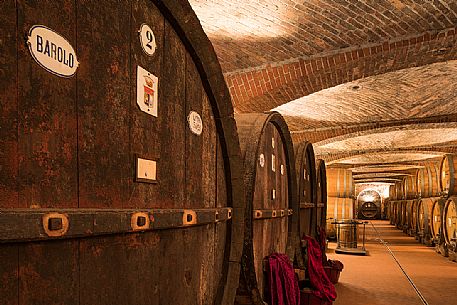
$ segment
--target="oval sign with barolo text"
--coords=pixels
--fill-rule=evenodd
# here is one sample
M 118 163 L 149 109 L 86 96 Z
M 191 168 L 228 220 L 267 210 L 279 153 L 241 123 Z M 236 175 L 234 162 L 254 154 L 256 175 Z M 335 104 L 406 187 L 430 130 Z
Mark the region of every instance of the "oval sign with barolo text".
M 62 77 L 71 77 L 75 74 L 79 64 L 75 51 L 72 46 L 64 37 L 43 25 L 34 25 L 29 32 L 27 43 L 31 54 L 37 63 L 49 72 Z

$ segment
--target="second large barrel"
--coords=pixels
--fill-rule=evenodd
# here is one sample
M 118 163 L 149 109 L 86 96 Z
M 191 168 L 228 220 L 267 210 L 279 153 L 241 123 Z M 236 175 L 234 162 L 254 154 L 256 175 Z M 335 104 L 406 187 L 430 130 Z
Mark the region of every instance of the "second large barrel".
M 263 266 L 264 258 L 275 252 L 286 253 L 288 241 L 288 237 L 296 226 L 297 222 L 292 216 L 292 211 L 297 211 L 295 173 L 293 149 L 289 131 L 283 117 L 277 112 L 266 113 L 240 114 L 235 116 L 239 134 L 245 173 L 244 182 L 246 190 L 245 231 L 240 281 L 235 304 L 262 304 L 265 297 L 265 291 Z

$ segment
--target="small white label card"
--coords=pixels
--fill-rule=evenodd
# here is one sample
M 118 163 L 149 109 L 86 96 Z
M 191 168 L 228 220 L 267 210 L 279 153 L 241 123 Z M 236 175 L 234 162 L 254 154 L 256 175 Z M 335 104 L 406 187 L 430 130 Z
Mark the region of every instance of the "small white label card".
M 158 116 L 158 78 L 154 75 L 138 65 L 137 74 L 137 103 L 141 111 L 156 117 Z
M 137 166 L 136 170 L 137 170 L 136 180 L 140 182 L 155 182 L 157 179 L 157 162 L 153 160 L 144 159 L 140 158 L 137 158 Z

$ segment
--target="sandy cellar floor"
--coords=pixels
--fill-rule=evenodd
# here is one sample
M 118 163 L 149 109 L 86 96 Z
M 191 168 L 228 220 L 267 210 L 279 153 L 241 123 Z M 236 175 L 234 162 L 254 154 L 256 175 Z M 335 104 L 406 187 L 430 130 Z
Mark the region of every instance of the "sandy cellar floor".
M 410 305 L 428 304 L 433 305 L 457 305 L 457 264 L 435 252 L 433 248 L 426 247 L 397 229 L 386 221 L 373 221 L 366 226 L 367 240 L 366 247 L 369 252 L 368 256 L 357 256 L 334 253 L 336 243 L 330 243 L 328 257 L 332 259 L 337 259 L 343 262 L 345 267 L 341 274 L 339 282 L 336 286 L 338 295 L 334 305 L 385 305 L 389 304 Z M 379 237 L 387 243 L 404 271 L 409 277 L 425 300 L 424 303 L 415 289 L 387 249 L 385 245 L 381 244 Z

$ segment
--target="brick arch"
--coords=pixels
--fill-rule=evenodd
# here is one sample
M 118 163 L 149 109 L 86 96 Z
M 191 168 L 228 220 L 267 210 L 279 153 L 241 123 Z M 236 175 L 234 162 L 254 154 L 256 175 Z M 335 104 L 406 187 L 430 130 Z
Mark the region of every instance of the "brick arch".
M 372 122 L 335 127 L 309 129 L 301 131 L 291 131 L 293 141 L 296 143 L 307 141 L 314 143 L 314 145 L 321 145 L 330 141 L 335 141 L 368 133 L 381 132 L 390 128 L 398 128 L 402 126 L 415 125 L 420 128 L 419 124 L 442 124 L 446 123 L 451 124 L 457 122 L 457 114 L 451 114 L 449 115 L 441 115 L 422 118 L 418 118 L 399 120 Z M 289 119 L 293 121 L 293 118 L 287 118 L 288 123 L 289 125 Z
M 346 152 L 324 155 L 319 155 L 319 158 L 323 159 L 326 163 L 330 163 L 332 165 L 337 162 L 339 162 L 350 159 L 357 156 L 368 155 L 372 155 L 380 153 L 387 153 L 392 155 L 405 153 L 412 154 L 418 153 L 419 154 L 437 154 L 443 155 L 447 153 L 453 154 L 457 153 L 457 148 L 455 143 L 444 146 L 437 146 L 419 147 L 411 149 L 398 149 L 382 150 L 360 151 L 356 151 Z M 408 161 L 394 162 L 401 164 L 410 164 L 421 161 L 412 159 Z M 369 165 L 380 165 L 386 163 L 379 162 L 381 163 L 366 164 Z M 348 167 L 353 167 L 353 165 L 348 165 Z
M 418 35 L 404 37 L 376 43 L 372 43 L 309 56 L 304 56 L 277 62 L 271 62 L 263 66 L 251 68 L 230 72 L 224 74 L 236 112 L 247 112 L 266 111 L 291 101 L 321 90 L 369 76 L 391 72 L 407 68 L 421 66 L 433 63 L 457 59 L 457 41 L 456 28 L 453 27 L 438 31 L 431 31 Z
M 381 134 L 394 131 L 401 131 L 430 129 L 453 128 L 457 129 L 457 121 L 449 121 L 445 123 L 441 122 L 427 122 L 423 120 L 418 120 L 417 122 L 410 124 L 401 124 L 394 126 L 378 126 L 378 128 L 368 129 L 361 129 L 355 132 L 345 134 L 330 138 L 314 143 L 314 147 L 319 147 L 331 143 L 342 141 L 353 138 L 375 134 Z

